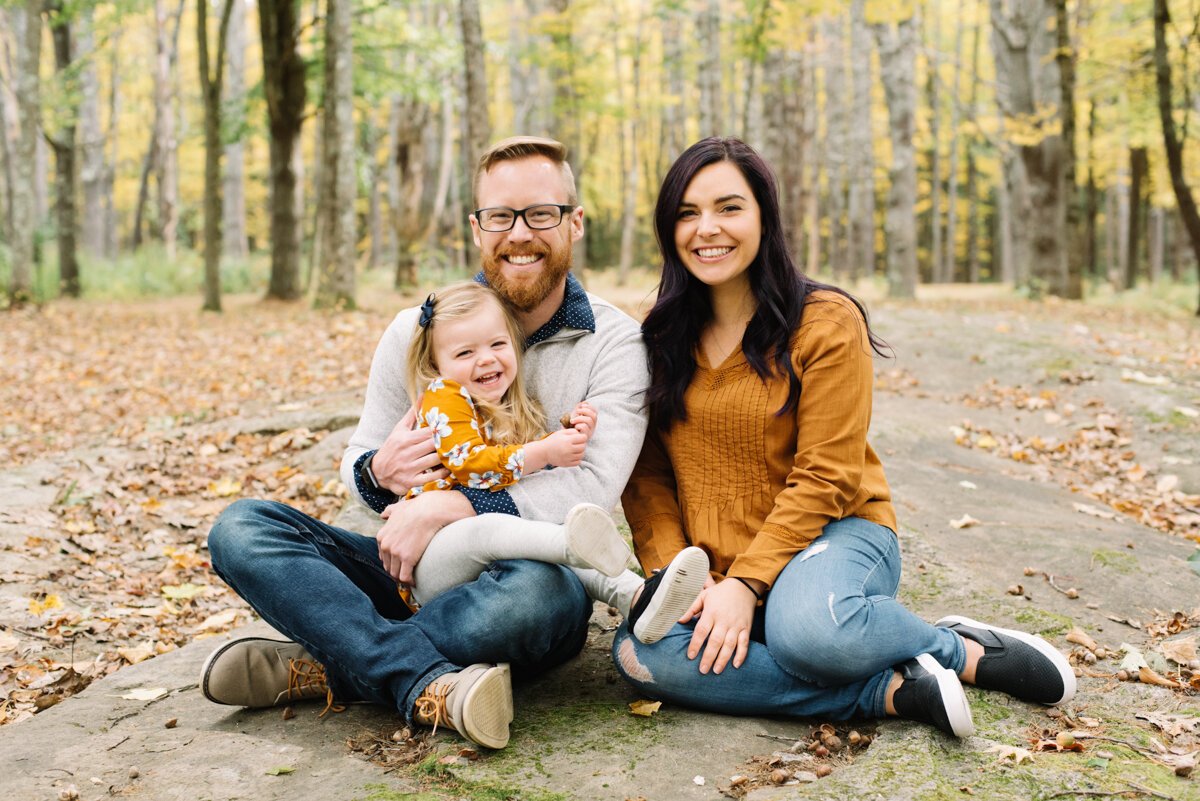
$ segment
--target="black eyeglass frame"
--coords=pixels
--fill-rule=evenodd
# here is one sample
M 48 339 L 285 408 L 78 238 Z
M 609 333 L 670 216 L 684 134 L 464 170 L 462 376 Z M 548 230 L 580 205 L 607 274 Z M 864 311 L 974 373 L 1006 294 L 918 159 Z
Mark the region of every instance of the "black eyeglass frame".
M 521 219 L 530 230 L 548 230 L 558 227 L 567 216 L 579 206 L 566 204 L 540 203 L 520 209 L 514 209 L 507 207 L 491 207 L 475 210 L 472 214 L 481 230 L 491 233 L 500 233 L 509 231 L 514 227 L 517 220 Z M 526 216 L 527 211 L 543 208 L 555 208 L 559 210 L 559 219 L 551 225 L 539 226 L 532 224 Z M 513 215 L 511 223 L 507 227 L 499 229 L 484 227 L 484 222 L 481 215 L 486 212 L 498 210 L 510 211 Z

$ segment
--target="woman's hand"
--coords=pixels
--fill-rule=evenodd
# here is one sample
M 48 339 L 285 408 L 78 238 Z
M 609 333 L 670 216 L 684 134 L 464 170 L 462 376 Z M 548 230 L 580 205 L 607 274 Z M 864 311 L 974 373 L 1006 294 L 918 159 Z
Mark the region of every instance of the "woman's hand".
M 747 656 L 757 599 L 753 592 L 739 580 L 727 579 L 706 587 L 681 622 L 686 622 L 698 611 L 700 615 L 687 651 L 687 659 L 694 659 L 703 649 L 698 672 L 705 674 L 711 670 L 719 675 L 731 660 L 734 668 L 739 668 Z

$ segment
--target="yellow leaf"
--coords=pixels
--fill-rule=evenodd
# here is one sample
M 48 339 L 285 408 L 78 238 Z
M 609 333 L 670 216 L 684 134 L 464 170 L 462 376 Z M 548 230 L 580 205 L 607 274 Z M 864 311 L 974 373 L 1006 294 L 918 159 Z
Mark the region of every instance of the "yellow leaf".
M 156 497 L 150 497 L 143 501 L 140 504 L 144 511 L 148 512 L 152 512 L 161 508 L 162 504 L 160 500 Z
M 40 600 L 36 599 L 31 599 L 29 603 L 29 610 L 30 614 L 41 616 L 48 610 L 62 608 L 63 604 L 61 598 L 56 594 L 50 594 Z
M 996 447 L 998 443 L 992 436 L 985 434 L 975 441 L 975 446 L 982 449 L 991 449 Z
M 632 714 L 640 716 L 649 717 L 658 711 L 661 706 L 661 701 L 638 700 L 629 704 L 630 710 Z
M 987 753 L 994 753 L 998 754 L 998 761 L 1002 762 L 1011 758 L 1014 764 L 1019 764 L 1024 761 L 1032 761 L 1032 752 L 1026 749 L 1014 746 L 1010 746 L 1001 744 L 997 744 L 987 749 Z
M 205 590 L 205 586 L 201 585 L 197 585 L 189 582 L 181 585 L 164 585 L 161 589 L 162 594 L 166 597 L 173 600 L 186 600 L 191 599 Z
M 218 497 L 228 497 L 240 493 L 242 489 L 242 483 L 236 479 L 226 477 L 214 482 L 210 482 L 208 486 L 208 491 L 212 494 Z

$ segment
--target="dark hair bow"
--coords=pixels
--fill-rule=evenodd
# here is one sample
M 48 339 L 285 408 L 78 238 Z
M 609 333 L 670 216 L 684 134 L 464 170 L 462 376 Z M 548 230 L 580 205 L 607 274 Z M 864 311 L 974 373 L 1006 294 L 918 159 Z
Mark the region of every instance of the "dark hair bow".
M 430 293 L 425 301 L 420 305 L 421 312 L 419 320 L 419 324 L 421 328 L 426 328 L 432 320 L 434 312 L 435 293 Z

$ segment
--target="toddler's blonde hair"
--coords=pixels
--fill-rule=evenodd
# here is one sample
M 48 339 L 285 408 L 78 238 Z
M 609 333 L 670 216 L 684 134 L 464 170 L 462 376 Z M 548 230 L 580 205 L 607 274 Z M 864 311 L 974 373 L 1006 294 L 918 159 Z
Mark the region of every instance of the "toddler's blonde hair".
M 432 318 L 427 326 L 418 326 L 409 347 L 406 377 L 414 405 L 431 381 L 440 376 L 434 357 L 434 333 L 439 324 L 460 320 L 474 315 L 484 304 L 493 303 L 501 310 L 516 358 L 516 373 L 510 385 L 498 403 L 491 403 L 479 398 L 472 398 L 484 421 L 491 423 L 494 442 L 507 445 L 521 444 L 541 438 L 546 430 L 544 412 L 540 406 L 526 391 L 523 376 L 523 351 L 524 335 L 511 309 L 495 291 L 480 283 L 469 281 L 450 285 L 435 293 Z

